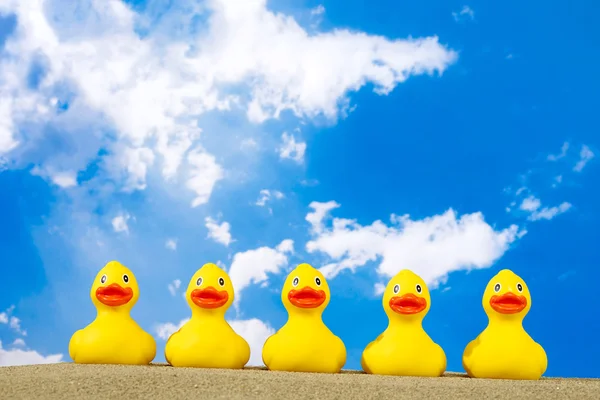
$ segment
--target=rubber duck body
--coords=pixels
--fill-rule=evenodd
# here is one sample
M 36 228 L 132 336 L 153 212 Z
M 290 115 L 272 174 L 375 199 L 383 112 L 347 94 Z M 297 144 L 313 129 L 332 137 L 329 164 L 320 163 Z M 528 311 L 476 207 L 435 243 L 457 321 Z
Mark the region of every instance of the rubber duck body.
M 156 354 L 156 343 L 153 337 L 142 329 L 130 316 L 130 312 L 139 297 L 139 290 L 136 278 L 130 270 L 116 261 L 111 261 L 98 273 L 91 288 L 90 295 L 93 303 L 97 310 L 97 315 L 94 321 L 86 327 L 75 332 L 71 338 L 69 345 L 69 354 L 75 363 L 90 364 L 121 364 L 142 365 L 149 364 L 154 358 Z
M 390 280 L 383 294 L 383 306 L 389 320 L 388 328 L 374 341 L 367 345 L 362 355 L 361 364 L 364 371 L 368 373 L 386 375 L 434 377 L 440 377 L 446 370 L 446 357 L 443 349 L 432 340 L 422 327 L 422 322 L 430 307 L 430 295 L 425 282 L 416 274 L 408 270 L 403 270 Z
M 234 300 L 234 290 L 230 279 L 226 272 L 213 263 L 207 263 L 196 272 L 189 283 L 186 293 L 186 299 L 192 311 L 191 318 L 178 331 L 171 335 L 166 344 L 165 351 L 165 358 L 170 365 L 178 367 L 237 369 L 243 368 L 250 358 L 250 348 L 247 342 L 235 332 L 225 319 L 225 313 Z
M 288 313 L 288 320 L 277 332 L 267 339 L 263 348 L 262 360 L 269 370 L 301 372 L 336 373 L 340 371 L 346 362 L 346 348 L 341 339 L 332 333 L 322 320 L 322 314 L 330 300 L 330 291 L 325 278 L 322 273 L 308 264 L 301 264 L 289 274 L 284 284 L 282 292 L 282 302 Z
M 531 306 L 531 298 L 529 290 L 525 282 L 510 270 L 504 269 L 491 279 L 484 292 L 482 303 L 489 320 L 488 326 L 478 337 L 467 345 L 463 354 L 463 366 L 469 376 L 477 378 L 529 380 L 537 380 L 542 376 L 547 367 L 547 356 L 542 346 L 535 342 L 524 329 L 522 323 Z

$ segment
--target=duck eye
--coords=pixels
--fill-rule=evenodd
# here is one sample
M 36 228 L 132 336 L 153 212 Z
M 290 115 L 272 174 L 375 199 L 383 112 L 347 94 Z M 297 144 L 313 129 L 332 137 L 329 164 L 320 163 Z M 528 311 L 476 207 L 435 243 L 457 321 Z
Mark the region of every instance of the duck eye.
M 107 279 L 107 275 L 106 274 L 102 276 L 100 280 L 100 281 L 102 284 L 106 283 Z
M 126 284 L 127 283 L 129 282 L 129 278 L 127 274 L 124 274 L 123 276 L 123 280 Z
M 517 286 L 518 291 L 521 292 L 523 291 L 523 287 L 521 283 L 518 283 Z
M 218 281 L 219 285 L 223 287 L 225 284 L 224 278 L 220 277 Z
M 395 294 L 399 293 L 400 289 L 400 285 L 398 284 L 396 284 L 393 289 L 394 294 Z
M 316 285 L 319 286 L 321 285 L 321 281 L 319 277 L 316 277 L 315 280 Z
M 197 287 L 198 286 L 201 286 L 203 281 L 202 277 L 199 277 L 196 282 Z
M 295 277 L 292 282 L 292 284 L 294 287 L 298 285 L 299 283 L 299 278 L 297 277 Z
M 419 294 L 422 292 L 422 288 L 421 285 L 417 284 L 416 287 L 417 294 L 418 292 Z
M 494 291 L 497 292 L 499 292 L 501 288 L 501 287 L 500 283 L 496 283 L 494 287 Z

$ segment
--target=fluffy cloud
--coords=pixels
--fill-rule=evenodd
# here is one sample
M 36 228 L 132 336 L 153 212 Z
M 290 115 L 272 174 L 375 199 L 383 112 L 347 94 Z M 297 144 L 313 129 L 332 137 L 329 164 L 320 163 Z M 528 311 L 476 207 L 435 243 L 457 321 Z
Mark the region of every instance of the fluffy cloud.
M 281 199 L 285 197 L 283 193 L 279 191 L 275 190 L 270 190 L 264 189 L 259 192 L 259 197 L 255 204 L 258 206 L 264 206 L 272 199 Z
M 308 221 L 311 226 L 312 232 L 318 234 L 322 233 L 324 229 L 324 225 L 323 223 L 326 216 L 333 210 L 340 207 L 340 204 L 334 201 L 330 201 L 326 202 L 311 202 L 308 206 L 314 211 L 307 213 L 305 220 Z
M 464 5 L 460 11 L 456 12 L 452 12 L 453 19 L 457 22 L 462 21 L 467 19 L 472 20 L 474 19 L 474 12 L 469 6 L 465 5 Z
M 567 153 L 570 146 L 569 142 L 564 142 L 562 146 L 561 145 L 561 150 L 559 154 L 550 154 L 547 156 L 547 160 L 550 161 L 556 161 L 561 159 L 565 157 Z
M 224 174 L 222 167 L 216 163 L 215 157 L 202 150 L 198 149 L 188 154 L 188 162 L 190 166 L 190 176 L 185 185 L 197 194 L 191 204 L 193 208 L 207 203 L 216 183 L 223 178 Z
M 0 312 L 0 324 L 5 324 L 9 326 L 13 331 L 23 336 L 27 336 L 27 332 L 21 328 L 21 320 L 13 314 L 15 307 L 13 304 L 9 308 L 2 312 Z
M 103 160 L 97 165 L 126 191 L 144 190 L 150 168 L 161 168 L 164 179 L 171 180 L 183 173 L 186 187 L 196 194 L 190 205 L 197 206 L 207 202 L 217 182 L 226 176 L 213 154 L 196 146 L 201 136 L 202 115 L 212 111 L 244 110 L 249 121 L 256 122 L 278 117 L 282 111 L 289 110 L 297 116 L 310 118 L 321 115 L 334 120 L 345 113 L 349 106 L 348 94 L 370 83 L 377 94 L 387 94 L 412 75 L 441 73 L 457 59 L 457 53 L 440 44 L 436 36 L 395 40 L 344 29 L 310 34 L 290 16 L 269 11 L 265 0 L 184 2 L 166 11 L 159 24 L 148 25 L 149 16 L 136 14 L 120 0 L 88 0 L 76 4 L 69 0 L 2 1 L 0 14 L 16 14 L 17 27 L 14 35 L 7 40 L 0 69 L 0 153 L 22 165 L 30 162 L 31 149 L 43 149 L 50 128 L 68 145 L 63 149 L 43 153 L 38 161 L 44 170 L 67 171 L 71 175 L 53 179 L 57 185 L 70 186 L 76 173 L 98 157 Z M 34 64 L 42 71 L 35 91 L 28 86 L 28 74 Z M 207 27 L 199 32 L 191 26 L 196 19 L 204 19 Z M 141 37 L 135 32 L 138 27 L 149 27 L 148 35 Z M 68 154 L 68 148 L 79 148 L 77 155 Z M 297 142 L 295 159 L 301 158 Z M 18 129 L 26 123 L 28 130 Z
M 181 280 L 177 279 L 174 280 L 174 281 L 169 284 L 168 285 L 168 289 L 172 296 L 175 296 L 177 292 L 181 285 Z
M 177 248 L 177 240 L 175 239 L 167 239 L 166 243 L 165 241 L 165 246 L 167 249 L 175 251 Z
M 285 159 L 291 159 L 299 163 L 303 163 L 306 149 L 306 142 L 297 142 L 293 134 L 289 134 L 285 131 L 282 135 L 282 144 L 279 151 L 280 158 Z
M 120 232 L 129 233 L 129 228 L 127 222 L 130 218 L 130 215 L 126 213 L 122 213 L 114 217 L 111 222 L 112 224 L 113 230 L 118 233 Z
M 378 220 L 365 227 L 350 219 L 334 218 L 329 229 L 324 226 L 323 221 L 329 211 L 339 206 L 336 202 L 320 203 L 315 202 L 310 205 L 315 210 L 307 215 L 307 220 L 312 224 L 314 238 L 305 245 L 309 253 L 320 252 L 327 254 L 333 261 L 320 269 L 326 276 L 333 277 L 344 270 L 352 271 L 371 262 L 380 261 L 377 272 L 384 277 L 393 277 L 400 269 L 408 268 L 420 274 L 427 283 L 435 286 L 446 278 L 447 274 L 453 271 L 489 267 L 505 253 L 513 242 L 525 233 L 514 224 L 503 230 L 496 230 L 485 221 L 480 212 L 459 216 L 451 209 L 442 214 L 418 220 L 411 220 L 409 216 L 391 216 L 390 226 Z
M 63 362 L 63 354 L 56 354 L 44 356 L 33 350 L 28 350 L 20 348 L 4 349 L 0 341 L 0 366 L 13 366 L 22 365 L 41 364 L 56 363 Z M 14 346 L 24 346 L 22 339 L 19 343 L 15 342 Z
M 587 145 L 583 145 L 580 151 L 579 155 L 579 159 L 573 168 L 574 172 L 581 172 L 588 162 L 593 159 L 595 155 Z
M 245 320 L 233 320 L 229 322 L 233 329 L 248 342 L 251 350 L 251 354 L 250 359 L 247 365 L 250 366 L 259 366 L 264 365 L 262 359 L 262 349 L 267 338 L 275 333 L 275 330 L 267 323 L 255 318 L 251 319 Z
M 26 349 L 26 342 L 21 338 L 16 338 L 13 343 L 10 349 L 3 348 L 2 342 L 0 340 L 0 366 L 9 366 L 34 364 L 57 363 L 63 361 L 63 354 L 57 354 L 44 356 L 33 350 Z M 5 324 L 16 333 L 23 336 L 27 335 L 26 331 L 22 329 L 20 319 L 13 314 L 15 307 L 14 304 L 0 314 L 0 324 Z
M 247 366 L 258 366 L 263 365 L 262 358 L 262 349 L 267 338 L 276 332 L 268 323 L 255 318 L 246 320 L 232 320 L 228 321 L 233 329 L 248 342 L 251 350 L 251 356 Z M 156 326 L 156 333 L 160 339 L 167 340 L 171 335 L 182 327 L 190 319 L 184 319 L 177 324 L 169 323 L 160 324 Z
M 268 274 L 276 274 L 280 272 L 282 268 L 288 265 L 288 255 L 293 253 L 293 240 L 287 239 L 281 242 L 277 247 L 271 248 L 266 246 L 235 254 L 230 268 L 228 272 L 236 292 L 235 303 L 239 302 L 242 290 L 251 284 L 267 282 Z
M 569 210 L 572 206 L 569 202 L 564 202 L 557 206 L 549 207 L 541 207 L 541 200 L 532 195 L 530 195 L 522 201 L 519 207 L 522 211 L 525 211 L 529 213 L 528 219 L 531 221 L 546 220 L 550 220 L 559 215 Z
M 228 246 L 232 241 L 232 237 L 230 233 L 230 224 L 227 222 L 223 222 L 219 224 L 217 221 L 210 217 L 205 217 L 205 225 L 208 230 L 208 237 L 212 239 L 216 242 Z
M 67 188 L 77 186 L 77 180 L 76 173 L 72 171 L 63 171 L 59 172 L 55 171 L 51 168 L 44 170 L 38 167 L 34 167 L 31 171 L 31 175 L 37 175 L 45 178 L 49 178 L 52 183 L 62 188 Z

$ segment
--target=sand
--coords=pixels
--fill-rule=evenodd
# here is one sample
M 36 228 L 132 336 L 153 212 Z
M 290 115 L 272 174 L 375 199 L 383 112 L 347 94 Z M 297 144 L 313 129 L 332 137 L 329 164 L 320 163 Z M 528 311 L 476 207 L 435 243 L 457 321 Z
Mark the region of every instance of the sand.
M 242 370 L 222 370 L 175 368 L 164 365 L 135 366 L 79 365 L 68 363 L 11 367 L 0 367 L 0 399 L 7 399 L 128 399 L 289 399 L 431 399 L 588 399 L 599 398 L 600 379 L 569 379 L 547 378 L 537 381 L 515 381 L 472 379 L 460 374 L 449 373 L 440 378 L 421 378 L 376 376 L 353 371 L 346 371 L 340 374 L 320 374 L 275 372 L 257 368 L 250 368 Z

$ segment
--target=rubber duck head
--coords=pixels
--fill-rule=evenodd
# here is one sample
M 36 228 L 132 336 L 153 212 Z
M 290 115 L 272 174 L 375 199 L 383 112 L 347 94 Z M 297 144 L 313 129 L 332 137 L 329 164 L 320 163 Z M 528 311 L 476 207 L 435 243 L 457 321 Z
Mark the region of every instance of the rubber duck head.
M 137 301 L 139 296 L 139 289 L 137 281 L 133 273 L 126 267 L 116 261 L 110 261 L 100 270 L 95 279 L 90 292 L 90 296 L 94 305 L 99 311 L 114 310 L 131 310 Z
M 529 290 L 524 280 L 510 270 L 503 269 L 489 281 L 484 293 L 482 303 L 485 311 L 489 318 L 500 317 L 504 319 L 513 319 L 522 320 L 529 311 L 531 304 L 531 298 Z
M 282 290 L 282 301 L 286 309 L 290 315 L 296 313 L 321 315 L 329 303 L 330 297 L 330 291 L 326 280 L 323 274 L 309 264 L 304 263 L 297 266 L 287 277 Z
M 383 294 L 383 307 L 390 320 L 418 321 L 422 321 L 425 316 L 428 312 L 430 307 L 430 295 L 428 289 L 424 280 L 410 270 L 405 269 L 401 271 L 390 280 Z
M 207 263 L 195 272 L 189 283 L 186 293 L 186 299 L 193 313 L 196 312 L 224 315 L 234 300 L 234 292 L 232 283 L 228 275 L 223 269 L 212 263 Z

